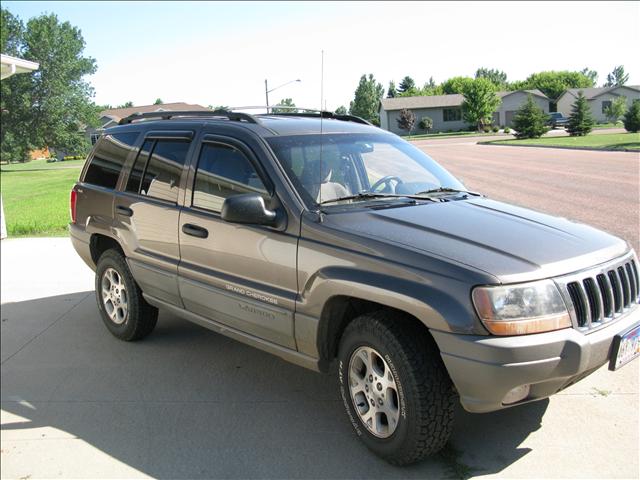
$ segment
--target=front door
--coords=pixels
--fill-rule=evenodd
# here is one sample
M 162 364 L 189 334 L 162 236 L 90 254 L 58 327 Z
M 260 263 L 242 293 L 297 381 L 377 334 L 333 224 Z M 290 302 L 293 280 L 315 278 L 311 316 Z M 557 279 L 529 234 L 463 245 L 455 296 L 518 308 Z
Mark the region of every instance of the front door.
M 290 348 L 295 348 L 293 318 L 297 288 L 296 273 L 297 237 L 269 227 L 233 224 L 222 221 L 220 214 L 224 200 L 230 196 L 251 192 L 263 195 L 267 204 L 273 206 L 277 199 L 269 193 L 264 175 L 258 173 L 257 160 L 249 148 L 237 141 L 221 137 L 203 142 L 199 153 L 193 180 L 187 189 L 184 207 L 180 215 L 179 237 L 181 258 L 179 266 L 179 289 L 185 308 L 194 313 L 253 336 Z

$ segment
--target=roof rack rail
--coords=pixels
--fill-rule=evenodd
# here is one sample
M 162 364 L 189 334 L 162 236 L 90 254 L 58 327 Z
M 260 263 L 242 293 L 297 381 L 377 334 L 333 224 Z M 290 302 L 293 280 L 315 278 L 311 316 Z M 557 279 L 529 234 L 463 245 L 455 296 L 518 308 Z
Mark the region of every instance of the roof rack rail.
M 285 108 L 299 111 L 295 112 L 273 112 L 266 114 L 259 114 L 258 116 L 270 115 L 279 116 L 317 117 L 328 118 L 344 121 L 348 121 L 368 125 L 374 125 L 363 118 L 357 116 L 345 114 L 337 114 L 333 112 L 322 110 L 285 106 L 283 107 L 279 106 L 269 107 L 270 108 L 276 108 L 281 109 Z
M 124 118 L 119 121 L 119 125 L 129 124 L 135 121 L 155 118 L 156 119 L 168 120 L 177 117 L 225 117 L 233 121 L 245 121 L 249 123 L 258 124 L 260 120 L 252 115 L 240 112 L 233 112 L 226 110 L 216 110 L 214 111 L 163 111 L 157 112 L 135 113 Z

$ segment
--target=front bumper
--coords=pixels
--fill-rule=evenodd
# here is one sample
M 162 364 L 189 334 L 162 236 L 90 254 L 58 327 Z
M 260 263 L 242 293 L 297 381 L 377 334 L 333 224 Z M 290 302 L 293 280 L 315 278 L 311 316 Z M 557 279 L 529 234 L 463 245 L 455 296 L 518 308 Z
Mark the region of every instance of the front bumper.
M 470 412 L 488 412 L 548 397 L 578 381 L 608 362 L 611 354 L 613 339 L 616 334 L 623 332 L 640 321 L 640 305 L 605 328 L 586 334 L 572 328 L 538 334 L 508 337 L 462 335 L 436 331 L 431 332 L 439 347 L 445 365 L 454 384 L 458 390 L 463 407 Z M 504 405 L 502 401 L 511 389 L 530 384 L 530 393 L 526 398 L 514 404 Z

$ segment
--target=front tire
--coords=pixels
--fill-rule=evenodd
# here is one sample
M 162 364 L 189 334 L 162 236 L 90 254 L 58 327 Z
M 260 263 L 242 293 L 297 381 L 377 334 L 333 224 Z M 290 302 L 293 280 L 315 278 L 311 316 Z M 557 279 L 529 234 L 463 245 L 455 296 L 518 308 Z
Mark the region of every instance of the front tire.
M 441 360 L 437 346 L 425 328 L 414 324 L 405 316 L 389 311 L 378 311 L 357 317 L 346 328 L 341 340 L 338 356 L 338 376 L 340 392 L 349 419 L 356 433 L 370 450 L 394 465 L 405 465 L 413 463 L 439 451 L 446 444 L 452 432 L 455 394 L 451 381 Z
M 111 249 L 104 252 L 100 257 L 97 264 L 95 282 L 95 288 L 98 306 L 102 319 L 109 331 L 116 337 L 125 341 L 133 341 L 141 339 L 151 333 L 157 322 L 158 310 L 146 302 L 139 287 L 133 278 L 124 257 L 117 250 Z

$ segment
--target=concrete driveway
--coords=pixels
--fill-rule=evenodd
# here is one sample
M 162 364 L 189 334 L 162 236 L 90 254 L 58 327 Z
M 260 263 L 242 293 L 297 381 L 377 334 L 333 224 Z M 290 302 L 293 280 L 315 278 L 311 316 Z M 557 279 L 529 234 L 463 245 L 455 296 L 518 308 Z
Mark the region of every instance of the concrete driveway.
M 525 478 L 638 478 L 638 360 L 613 374 L 605 368 L 549 400 L 494 413 L 475 416 L 458 409 L 454 434 L 448 448 L 440 455 L 409 468 L 395 468 L 371 455 L 353 434 L 338 399 L 334 378 L 307 371 L 167 314 L 161 314 L 155 333 L 140 343 L 124 343 L 113 338 L 101 324 L 94 298 L 92 273 L 76 256 L 67 239 L 11 239 L 2 241 L 1 284 L 2 319 L 1 326 L 1 472 L 3 478 L 119 478 L 150 477 L 173 478 Z M 422 147 L 453 170 L 460 169 L 470 188 L 478 188 L 484 182 L 508 196 L 510 189 L 495 180 L 506 168 L 479 161 L 477 155 L 492 161 L 509 147 L 471 146 L 465 147 Z M 633 222 L 633 198 L 622 208 L 596 209 L 595 224 L 610 216 L 616 225 Z M 566 179 L 567 197 L 580 192 L 583 152 L 578 152 L 571 165 L 578 177 Z M 520 203 L 548 195 L 543 181 L 537 194 L 512 199 Z M 584 209 L 609 199 L 593 194 Z M 517 156 L 528 149 L 518 148 L 509 161 L 522 165 Z M 522 175 L 504 182 L 535 181 Z M 530 164 L 534 172 L 552 167 Z M 484 165 L 488 174 L 478 174 L 477 165 Z

